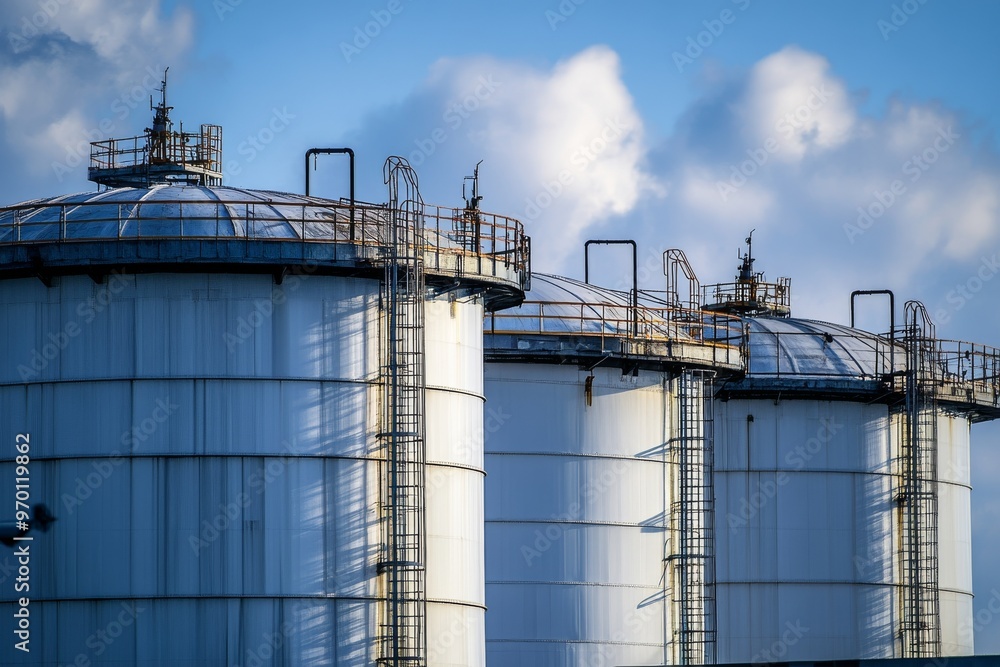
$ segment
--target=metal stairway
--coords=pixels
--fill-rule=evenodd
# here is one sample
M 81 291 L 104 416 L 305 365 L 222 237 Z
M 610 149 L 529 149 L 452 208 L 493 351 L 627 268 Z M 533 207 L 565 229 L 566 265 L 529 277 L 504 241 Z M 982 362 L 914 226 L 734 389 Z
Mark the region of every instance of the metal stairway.
M 667 598 L 669 602 L 669 632 L 667 638 L 667 663 L 690 665 L 711 664 L 715 663 L 716 631 L 714 529 L 713 431 L 713 373 L 708 371 L 683 371 L 675 381 L 677 435 L 669 448 L 669 464 L 670 522 L 666 561 L 667 571 Z
M 905 407 L 900 426 L 900 445 L 897 467 L 898 488 L 896 497 L 899 516 L 899 545 L 901 582 L 900 609 L 900 634 L 903 658 L 938 657 L 941 652 L 938 545 L 938 465 L 937 409 L 935 387 L 940 375 L 934 327 L 923 305 L 910 300 L 905 307 L 905 328 L 903 334 L 907 358 L 905 378 Z
M 386 249 L 384 278 L 381 287 L 381 333 L 380 367 L 382 391 L 380 442 L 383 454 L 381 518 L 383 551 L 378 568 L 385 605 L 380 612 L 377 664 L 398 667 L 423 667 L 426 663 L 425 500 L 425 422 L 424 287 L 421 234 L 423 208 L 414 171 L 403 158 L 389 157 L 384 166 L 385 180 L 389 188 L 388 220 L 383 241 Z

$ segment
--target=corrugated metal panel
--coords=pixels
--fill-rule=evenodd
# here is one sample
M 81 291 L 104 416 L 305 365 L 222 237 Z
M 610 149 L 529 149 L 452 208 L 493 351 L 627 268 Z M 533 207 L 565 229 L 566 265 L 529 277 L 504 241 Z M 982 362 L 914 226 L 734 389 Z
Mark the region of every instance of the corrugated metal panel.
M 448 666 L 485 666 L 485 601 L 484 584 L 483 485 L 482 305 L 475 301 L 441 299 L 425 303 L 427 368 L 426 379 L 429 388 L 426 398 L 426 460 L 431 464 L 426 473 L 427 560 L 426 581 L 428 602 L 427 629 L 428 655 L 434 659 L 429 664 Z
M 972 573 L 970 426 L 968 419 L 953 414 L 943 414 L 938 418 L 939 458 L 938 471 L 940 480 L 938 506 L 939 572 L 942 643 L 942 652 L 946 655 L 972 655 L 974 651 Z
M 487 654 L 491 665 L 610 664 L 659 664 L 663 661 L 665 616 L 663 566 L 665 536 L 665 446 L 669 430 L 669 398 L 660 373 L 642 373 L 636 379 L 615 369 L 594 369 L 592 406 L 585 401 L 586 373 L 571 367 L 523 364 L 488 364 L 486 370 L 487 414 L 495 420 L 486 427 Z
M 717 559 L 720 662 L 879 657 L 893 657 L 894 643 L 893 508 L 891 479 L 888 475 L 890 444 L 887 407 L 846 402 L 731 400 L 717 407 Z M 797 636 L 789 628 L 809 628 Z
M 717 418 L 717 532 L 720 626 L 719 661 L 804 660 L 896 657 L 898 563 L 895 542 L 898 538 L 891 462 L 896 450 L 898 421 L 885 406 L 809 400 L 732 400 L 719 404 Z M 972 652 L 972 633 L 964 630 L 971 618 L 971 547 L 968 479 L 969 423 L 963 416 L 942 414 L 939 418 L 939 546 L 943 650 L 950 655 Z M 810 628 L 791 644 L 783 638 L 790 625 Z
M 253 659 L 289 665 L 370 665 L 376 631 L 379 479 L 375 458 L 378 281 L 307 276 L 276 289 L 269 276 L 183 275 L 132 276 L 113 292 L 83 276 L 60 278 L 51 289 L 37 290 L 38 280 L 0 281 L 0 333 L 8 344 L 0 371 L 0 438 L 13 443 L 16 432 L 32 433 L 34 500 L 48 503 L 60 519 L 50 532 L 36 538 L 32 563 L 33 664 L 71 664 L 81 654 L 93 664 L 254 664 Z M 427 399 L 428 494 L 428 640 L 441 665 L 484 665 L 484 609 L 481 303 L 429 304 L 427 360 L 436 382 Z M 81 328 L 24 383 L 17 367 L 71 323 Z M 142 608 L 103 651 L 91 637 L 134 602 Z M 12 498 L 13 463 L 0 462 L 0 495 Z M 24 656 L 5 641 L 0 650 L 1 664 L 21 664 Z M 11 613 L 11 589 L 4 589 L 0 613 Z M 92 321 L 79 314 L 97 303 Z

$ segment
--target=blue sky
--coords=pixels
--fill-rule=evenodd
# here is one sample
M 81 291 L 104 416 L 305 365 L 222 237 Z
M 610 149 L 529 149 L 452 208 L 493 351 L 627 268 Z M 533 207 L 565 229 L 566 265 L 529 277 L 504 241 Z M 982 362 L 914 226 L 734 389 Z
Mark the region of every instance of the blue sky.
M 148 123 L 147 98 L 169 64 L 175 120 L 224 125 L 228 184 L 301 192 L 304 149 L 349 143 L 359 154 L 359 195 L 384 200 L 380 162 L 394 152 L 418 164 L 425 200 L 459 205 L 462 179 L 481 158 L 484 208 L 524 219 L 535 240 L 535 267 L 580 276 L 582 240 L 598 236 L 637 238 L 652 266 L 666 247 L 684 247 L 704 282 L 729 279 L 741 239 L 754 227 L 759 268 L 793 278 L 793 314 L 844 322 L 851 289 L 890 288 L 902 299 L 922 298 L 937 321 L 939 335 L 1000 346 L 1000 280 L 994 280 L 994 253 L 1000 253 L 1000 112 L 999 3 L 951 0 L 612 2 L 593 0 L 478 2 L 395 1 L 266 3 L 253 0 L 136 2 L 11 0 L 0 9 L 0 152 L 5 156 L 0 194 L 3 203 L 91 188 L 75 148 L 90 139 L 139 134 Z M 976 606 L 983 609 L 1000 589 L 995 557 L 1000 549 L 1000 426 L 975 427 L 972 466 Z M 343 167 L 331 158 L 316 175 L 319 193 L 345 196 Z M 977 636 L 977 651 L 1000 653 L 1000 632 L 987 624 Z M 610 254 L 602 278 L 620 284 L 623 271 Z

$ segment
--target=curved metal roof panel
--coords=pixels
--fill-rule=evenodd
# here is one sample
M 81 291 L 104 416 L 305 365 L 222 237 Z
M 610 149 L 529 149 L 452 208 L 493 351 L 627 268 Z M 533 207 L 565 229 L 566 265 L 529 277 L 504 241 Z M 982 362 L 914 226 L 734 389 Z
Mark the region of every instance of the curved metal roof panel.
M 294 194 L 220 186 L 216 187 L 170 184 L 139 188 L 121 188 L 100 192 L 79 193 L 29 201 L 0 210 L 0 242 L 58 240 L 62 225 L 65 240 L 186 236 L 199 237 L 241 237 L 249 235 L 256 238 L 337 240 L 341 235 L 333 222 L 346 220 L 349 208 L 332 201 Z M 362 227 L 369 236 L 374 228 L 370 225 Z M 370 217 L 374 209 L 369 208 L 365 211 Z M 13 239 L 16 226 L 19 237 Z
M 885 338 L 868 332 L 836 324 L 812 320 L 784 318 L 748 318 L 748 371 L 750 375 L 766 376 L 791 375 L 803 377 L 873 377 L 889 372 L 892 364 L 900 368 L 906 359 L 902 349 Z
M 531 288 L 525 295 L 525 303 L 502 314 L 504 331 L 617 335 L 622 328 L 617 324 L 628 322 L 631 315 L 629 298 L 625 293 L 602 288 L 569 278 L 532 272 Z

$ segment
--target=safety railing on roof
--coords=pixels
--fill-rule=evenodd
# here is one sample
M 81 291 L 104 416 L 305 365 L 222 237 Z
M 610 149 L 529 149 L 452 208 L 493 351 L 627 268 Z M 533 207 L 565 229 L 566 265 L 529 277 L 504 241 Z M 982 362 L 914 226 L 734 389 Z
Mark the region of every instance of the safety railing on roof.
M 222 172 L 222 146 L 221 127 L 216 125 L 202 125 L 199 132 L 165 132 L 157 136 L 159 141 L 152 139 L 150 134 L 123 139 L 110 139 L 91 143 L 91 170 L 102 170 L 160 164 L 187 165 L 198 167 L 214 172 Z
M 388 210 L 385 206 L 323 201 L 293 202 L 229 199 L 216 201 L 156 200 L 128 202 L 92 201 L 78 203 L 38 202 L 0 208 L 0 245 L 42 243 L 153 239 L 235 239 L 319 243 L 348 243 L 376 249 L 385 248 Z M 520 274 L 525 282 L 529 269 L 529 242 L 519 221 L 503 216 L 481 212 L 469 217 L 467 210 L 428 205 L 418 214 L 404 213 L 421 226 L 418 236 L 427 270 L 473 272 L 483 275 L 498 275 L 499 269 Z
M 640 306 L 636 312 L 631 305 L 595 302 L 557 302 L 528 300 L 518 308 L 487 314 L 487 332 L 494 334 L 563 334 L 579 336 L 592 336 L 601 340 L 612 339 L 671 344 L 689 344 L 713 348 L 713 358 L 720 363 L 741 364 L 744 340 L 742 320 L 732 316 L 680 308 Z
M 765 282 L 759 280 L 712 284 L 702 286 L 701 303 L 706 307 L 725 307 L 750 314 L 759 313 L 768 313 L 786 316 L 790 311 L 791 290 L 789 278 L 779 278 L 777 283 Z
M 886 336 L 862 336 L 824 332 L 781 332 L 774 331 L 751 334 L 755 341 L 747 350 L 748 369 L 754 377 L 817 377 L 830 379 L 887 380 L 895 373 L 899 377 L 906 369 L 905 341 L 899 338 L 892 340 Z M 984 398 L 1000 406 L 1000 349 L 970 342 L 953 340 L 935 340 L 936 362 L 939 367 L 939 381 L 942 387 L 951 387 L 963 392 L 973 392 L 975 402 L 981 402 Z M 815 358 L 804 353 L 804 347 L 797 342 L 807 340 L 811 343 L 819 342 L 823 348 L 836 348 L 836 353 L 824 358 L 825 369 Z M 773 339 L 773 343 L 762 343 L 768 338 Z
M 937 340 L 938 349 L 937 358 L 941 371 L 940 378 L 943 386 L 955 388 L 987 397 L 995 405 L 1000 404 L 1000 349 L 984 345 L 954 340 Z

